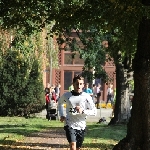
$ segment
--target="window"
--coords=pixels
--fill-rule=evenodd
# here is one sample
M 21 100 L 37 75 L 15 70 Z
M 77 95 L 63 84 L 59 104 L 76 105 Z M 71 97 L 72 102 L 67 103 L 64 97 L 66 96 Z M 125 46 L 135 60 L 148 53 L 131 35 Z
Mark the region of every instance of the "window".
M 78 54 L 75 55 L 74 64 L 84 64 L 84 60 L 80 58 L 80 55 Z
M 70 71 L 67 70 L 65 71 L 64 72 L 64 90 L 69 90 L 69 86 L 70 86 L 75 75 L 83 73 L 80 71 L 72 71 L 68 70 Z
M 68 90 L 70 85 L 71 85 L 72 81 L 72 73 L 73 75 L 72 71 L 64 71 L 64 90 Z
M 71 53 L 64 53 L 64 64 L 73 64 L 73 61 Z
M 70 52 L 64 52 L 64 64 L 68 64 L 72 65 L 76 64 L 80 65 L 79 64 L 83 65 L 84 64 L 84 60 L 82 59 L 80 59 L 80 54 L 76 53 L 78 54 L 75 54 L 74 59 L 72 57 L 72 53 Z

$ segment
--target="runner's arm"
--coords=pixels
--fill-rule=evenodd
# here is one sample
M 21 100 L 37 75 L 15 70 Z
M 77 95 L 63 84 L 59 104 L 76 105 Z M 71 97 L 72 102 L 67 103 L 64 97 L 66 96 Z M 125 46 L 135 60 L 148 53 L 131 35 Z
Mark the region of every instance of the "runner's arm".
M 58 107 L 59 115 L 60 117 L 64 116 L 64 108 L 63 104 L 65 103 L 65 96 L 63 95 L 59 98 L 58 103 Z

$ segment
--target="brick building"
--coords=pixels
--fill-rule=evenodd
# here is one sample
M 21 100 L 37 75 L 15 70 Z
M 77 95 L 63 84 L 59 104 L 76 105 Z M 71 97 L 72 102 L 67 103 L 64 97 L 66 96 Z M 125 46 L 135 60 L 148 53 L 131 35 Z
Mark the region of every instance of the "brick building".
M 72 80 L 75 74 L 78 74 L 82 72 L 83 63 L 85 63 L 79 57 L 79 55 L 76 55 L 75 59 L 72 59 L 71 54 L 70 52 L 64 51 L 62 50 L 59 54 L 59 62 L 60 68 L 58 69 L 53 69 L 52 72 L 52 84 L 56 84 L 59 83 L 61 84 L 61 95 L 65 92 L 67 92 L 72 82 Z M 116 86 L 115 69 L 113 62 L 106 62 L 104 68 L 106 72 L 107 72 L 109 76 L 112 80 L 112 82 L 110 82 L 114 85 L 114 89 Z M 102 93 L 101 100 L 107 101 L 106 100 L 106 93 L 107 87 L 106 83 L 102 83 L 101 79 L 94 79 L 96 80 L 92 82 L 95 83 L 101 83 L 102 87 Z M 45 87 L 48 82 L 49 84 L 50 79 L 50 74 L 49 70 L 45 70 L 43 74 L 44 74 L 43 79 L 44 85 Z
M 78 54 L 76 54 L 74 59 L 72 59 L 72 56 L 70 51 L 65 51 L 63 50 L 65 46 L 66 45 L 61 45 L 60 47 L 61 51 L 59 53 L 59 69 L 52 69 L 52 71 L 50 74 L 50 69 L 48 68 L 44 70 L 43 75 L 43 82 L 45 87 L 46 85 L 46 84 L 50 82 L 50 77 L 51 79 L 51 84 L 55 84 L 60 83 L 61 85 L 61 95 L 65 92 L 67 92 L 72 82 L 72 80 L 75 74 L 78 74 L 82 72 L 82 68 L 84 64 L 84 62 L 80 57 Z M 112 82 L 111 82 L 114 86 L 113 85 L 114 89 L 116 87 L 115 66 L 113 62 L 111 61 L 107 62 L 106 62 L 104 66 L 103 66 L 108 75 L 112 80 Z M 101 79 L 96 79 L 92 82 L 95 83 L 101 83 L 102 87 L 102 93 L 101 100 L 107 101 L 106 100 L 106 93 L 107 87 L 106 83 L 103 83 Z M 103 40 L 103 45 L 107 47 L 108 46 L 108 42 L 104 41 Z M 74 37 L 76 37 L 76 35 L 74 31 L 72 35 Z

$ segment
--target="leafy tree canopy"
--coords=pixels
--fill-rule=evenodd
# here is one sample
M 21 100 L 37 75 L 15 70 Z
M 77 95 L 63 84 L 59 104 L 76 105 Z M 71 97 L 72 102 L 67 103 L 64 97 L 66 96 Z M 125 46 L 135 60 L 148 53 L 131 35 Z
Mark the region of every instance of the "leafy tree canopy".
M 6 28 L 4 29 L 10 28 L 14 28 L 17 30 L 21 29 L 27 34 L 31 33 L 35 30 L 39 30 L 43 28 L 45 24 L 49 23 L 55 19 L 55 24 L 51 32 L 56 31 L 62 31 L 62 29 L 70 28 L 79 29 L 87 29 L 91 26 L 93 26 L 100 31 L 107 34 L 112 39 L 109 39 L 110 43 L 111 44 L 116 47 L 119 47 L 121 52 L 126 53 L 123 55 L 135 53 L 136 46 L 139 22 L 143 16 L 150 17 L 150 11 L 149 7 L 145 7 L 139 0 L 132 0 L 134 1 L 126 0 L 125 1 L 119 0 L 85 0 L 53 0 L 49 1 L 45 0 L 32 0 L 28 1 L 24 0 L 2 0 L 0 4 L 1 10 L 0 8 L 1 27 Z M 118 54 L 118 48 L 115 52 L 115 47 L 113 50 L 113 55 Z M 111 55 L 112 52 L 108 49 Z
M 140 21 L 142 16 L 143 16 L 143 12 L 147 13 L 148 12 L 139 1 L 136 0 L 132 1 L 128 0 L 124 1 L 118 0 L 100 0 L 102 1 L 96 0 L 95 1 L 89 0 L 85 0 L 83 5 L 78 5 L 77 9 L 76 6 L 72 5 L 66 7 L 60 10 L 59 14 L 56 19 L 56 23 L 55 27 L 59 29 L 59 28 L 66 27 L 83 28 L 85 29 L 92 25 L 96 28 L 103 30 L 103 32 L 107 32 L 112 34 L 115 39 L 113 39 L 118 41 L 119 38 L 119 45 L 123 46 L 122 47 L 121 50 L 128 50 L 135 49 L 135 43 L 137 39 L 138 28 L 139 22 Z
M 1 9 L 0 12 L 1 22 L 1 26 L 5 28 L 10 28 L 14 27 L 17 29 L 21 29 L 26 31 L 26 33 L 30 33 L 34 30 L 38 30 L 45 26 L 46 23 L 50 23 L 51 21 L 55 20 L 55 24 L 53 29 L 54 31 L 58 30 L 61 31 L 61 30 L 69 27 L 72 28 L 87 29 L 88 27 L 93 25 L 96 28 L 103 30 L 103 32 L 108 32 L 112 34 L 115 38 L 119 39 L 119 44 L 123 47 L 120 49 L 128 51 L 135 48 L 135 43 L 137 39 L 137 34 L 139 22 L 144 13 L 145 16 L 150 16 L 149 9 L 148 7 L 144 7 L 138 0 L 132 0 L 134 1 L 127 0 L 123 1 L 119 0 L 93 0 L 95 1 L 89 0 L 53 0 L 49 1 L 45 0 L 33 0 L 29 1 L 23 0 L 2 0 L 0 5 Z
M 44 26 L 45 22 L 50 22 L 54 20 L 55 16 L 59 11 L 59 8 L 62 2 L 59 0 L 56 3 L 55 0 L 48 1 L 46 0 L 29 0 L 31 1 L 23 0 L 2 0 L 0 4 L 1 9 L 0 10 L 1 26 L 6 29 L 7 28 L 14 28 L 24 30 L 27 32 L 25 33 L 32 33 L 33 30 L 39 30 Z

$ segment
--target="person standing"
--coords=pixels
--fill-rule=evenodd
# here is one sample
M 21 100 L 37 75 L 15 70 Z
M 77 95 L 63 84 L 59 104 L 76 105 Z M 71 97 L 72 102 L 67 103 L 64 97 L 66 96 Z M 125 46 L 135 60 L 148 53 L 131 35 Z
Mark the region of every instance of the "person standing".
M 84 92 L 90 94 L 88 95 L 93 96 L 93 92 L 92 91 L 89 87 L 89 83 L 87 83 L 86 82 L 85 87 L 83 90 Z
M 57 102 L 57 98 L 55 90 L 55 86 L 53 84 L 51 87 L 51 94 L 50 92 L 51 100 L 52 100 L 56 102 Z
M 101 90 L 101 84 L 99 82 L 96 88 L 97 89 L 96 93 L 97 91 L 97 109 L 99 109 L 100 102 Z
M 48 119 L 49 120 L 49 111 L 51 107 L 52 98 L 51 98 L 51 91 L 53 90 L 51 89 L 50 85 L 48 85 L 48 87 L 45 88 L 46 90 L 45 90 L 46 94 L 45 94 L 45 100 L 46 100 L 46 112 L 48 113 L 46 114 L 46 119 Z M 47 88 L 47 89 L 46 88 Z
M 71 150 L 79 150 L 81 147 L 84 140 L 84 136 L 86 125 L 86 117 L 89 115 L 95 115 L 97 114 L 97 110 L 94 103 L 93 102 L 92 97 L 88 94 L 82 91 L 84 86 L 84 79 L 82 76 L 78 75 L 73 78 L 73 83 L 74 89 L 73 91 L 64 93 L 60 98 L 58 102 L 58 107 L 60 119 L 61 122 L 65 121 L 64 122 L 64 129 L 66 132 L 66 137 L 69 143 L 70 149 Z M 64 116 L 63 106 L 64 102 L 66 105 L 66 116 Z
M 56 102 L 58 102 L 58 100 L 60 97 L 60 90 L 61 86 L 59 82 L 54 89 L 55 90 L 56 98 Z
M 92 88 L 93 96 L 93 100 L 95 104 L 97 101 L 97 87 L 94 83 Z
M 111 103 L 111 107 L 113 104 L 113 86 L 114 85 L 110 84 L 107 90 L 107 95 L 106 108 L 107 106 L 108 101 L 112 102 Z
M 45 91 L 45 95 L 50 93 L 50 84 L 48 82 L 47 85 L 44 90 Z
M 48 108 L 50 101 L 50 96 L 49 98 L 50 90 L 50 85 L 51 84 L 47 83 L 47 87 L 46 85 L 44 92 L 45 90 L 45 107 L 47 111 L 48 109 Z

